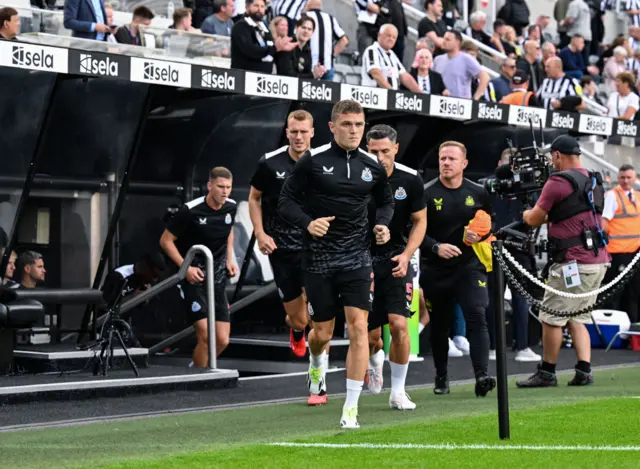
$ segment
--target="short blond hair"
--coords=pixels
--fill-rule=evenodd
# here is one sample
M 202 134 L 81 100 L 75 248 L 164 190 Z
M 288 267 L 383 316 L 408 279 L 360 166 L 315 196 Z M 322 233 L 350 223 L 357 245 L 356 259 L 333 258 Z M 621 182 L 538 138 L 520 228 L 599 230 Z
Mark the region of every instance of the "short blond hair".
M 314 121 L 314 120 L 312 115 L 307 111 L 303 110 L 297 110 L 292 112 L 288 115 L 287 122 L 288 122 L 293 119 L 293 120 L 302 122 L 307 120 L 311 122 L 312 126 Z
M 455 147 L 461 150 L 462 153 L 465 159 L 467 156 L 467 150 L 464 144 L 461 143 L 456 141 L 445 141 L 440 145 L 439 150 L 439 154 L 444 148 L 449 147 Z

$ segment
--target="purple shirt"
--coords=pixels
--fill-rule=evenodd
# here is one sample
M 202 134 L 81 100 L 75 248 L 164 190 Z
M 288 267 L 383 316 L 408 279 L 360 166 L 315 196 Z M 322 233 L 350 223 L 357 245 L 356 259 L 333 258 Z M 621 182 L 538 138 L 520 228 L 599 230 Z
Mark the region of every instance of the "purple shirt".
M 472 81 L 482 70 L 482 68 L 475 58 L 464 52 L 460 52 L 459 54 L 452 58 L 445 54 L 439 56 L 434 59 L 433 70 L 441 74 L 446 88 L 450 92 L 452 97 L 472 99 Z
M 567 219 L 554 223 L 549 222 L 548 227 L 548 233 L 550 238 L 567 239 L 581 236 L 584 226 L 593 227 L 593 212 L 583 212 Z M 551 176 L 543 189 L 537 205 L 547 213 L 556 205 L 561 201 L 573 193 L 573 185 L 567 180 L 558 176 Z M 575 246 L 568 249 L 565 258 L 565 263 L 574 260 L 580 264 L 597 264 L 606 263 L 610 261 L 609 255 L 604 247 L 600 248 L 597 256 L 594 255 L 593 251 L 588 251 L 581 246 Z M 584 169 L 580 168 L 579 171 L 586 175 L 589 173 Z M 602 218 L 598 215 L 598 222 L 602 227 Z

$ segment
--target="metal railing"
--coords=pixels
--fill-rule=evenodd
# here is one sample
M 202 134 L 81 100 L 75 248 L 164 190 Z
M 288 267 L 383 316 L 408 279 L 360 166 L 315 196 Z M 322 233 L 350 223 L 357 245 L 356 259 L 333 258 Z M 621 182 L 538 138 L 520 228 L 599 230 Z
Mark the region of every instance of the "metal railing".
M 187 271 L 191 264 L 197 252 L 204 255 L 206 259 L 206 268 L 207 272 L 205 277 L 207 295 L 208 309 L 207 325 L 208 329 L 208 368 L 214 371 L 217 367 L 216 343 L 215 306 L 214 271 L 214 260 L 210 249 L 203 245 L 195 245 L 188 251 L 178 272 L 159 283 L 122 304 L 120 310 L 121 314 L 129 311 L 145 302 L 149 299 L 164 291 L 177 285 L 186 277 Z

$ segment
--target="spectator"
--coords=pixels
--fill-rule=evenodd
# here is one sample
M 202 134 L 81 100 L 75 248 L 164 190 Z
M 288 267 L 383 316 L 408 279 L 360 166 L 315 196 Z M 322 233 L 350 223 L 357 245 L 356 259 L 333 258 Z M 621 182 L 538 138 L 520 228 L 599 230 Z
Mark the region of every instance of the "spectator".
M 132 22 L 128 25 L 121 27 L 119 27 L 115 34 L 115 37 L 118 43 L 121 43 L 135 45 L 141 45 L 142 43 L 140 35 L 139 26 L 149 26 L 155 15 L 153 13 L 147 6 L 137 6 L 132 13 Z
M 637 48 L 640 47 L 640 26 L 631 26 L 629 29 L 629 37 L 626 45 L 630 53 Z M 624 36 L 620 36 L 617 38 L 622 38 L 624 41 Z M 618 45 L 623 45 L 621 44 L 615 44 Z
M 433 63 L 433 58 L 431 52 L 425 48 L 416 52 L 416 54 L 411 74 L 416 81 L 423 93 L 448 96 L 450 95 L 444 84 L 442 77 L 438 72 L 431 70 Z
M 582 51 L 584 64 L 588 64 L 589 60 L 590 46 L 592 38 L 591 23 L 591 11 L 585 0 L 571 0 L 565 17 L 561 24 L 566 28 L 566 34 L 569 39 L 577 34 L 584 38 L 584 46 Z M 563 46 L 567 44 L 565 43 L 560 45 Z
M 475 59 L 481 64 L 481 62 L 478 56 L 478 51 L 479 51 L 478 47 L 473 40 L 466 40 L 464 41 L 463 41 L 460 47 L 461 51 L 470 55 Z
M 315 23 L 309 16 L 302 16 L 296 24 L 295 32 L 297 43 L 297 47 L 290 51 L 279 51 L 276 55 L 276 66 L 278 75 L 293 76 L 310 79 L 313 78 L 320 79 L 326 72 L 325 68 L 320 63 L 316 63 L 315 67 L 312 66 L 312 57 L 311 48 L 309 42 L 315 29 Z
M 63 19 L 64 28 L 71 30 L 73 37 L 102 41 L 106 39 L 106 34 L 110 32 L 110 29 L 106 22 L 107 15 L 104 9 L 104 0 L 65 0 Z
M 540 107 L 540 103 L 538 101 L 534 92 L 530 91 L 529 77 L 526 73 L 520 70 L 517 70 L 512 79 L 512 92 L 501 99 L 500 103 L 505 104 L 512 105 L 536 107 Z
M 537 92 L 538 88 L 542 81 L 543 73 L 543 69 L 540 62 L 541 52 L 541 46 L 534 40 L 530 39 L 524 43 L 524 56 L 518 58 L 516 62 L 516 67 L 530 77 L 529 82 L 529 91 Z
M 592 100 L 598 104 L 604 106 L 604 104 L 598 95 L 597 91 L 597 87 L 594 79 L 589 75 L 584 75 L 580 81 L 580 85 L 582 89 L 582 95 Z
M 391 24 L 395 26 L 398 31 L 398 37 L 393 48 L 394 52 L 401 62 L 403 61 L 405 45 L 405 38 L 408 33 L 408 28 L 403 8 L 400 0 L 369 0 L 369 4 L 379 7 L 379 13 L 377 13 L 375 21 L 371 24 L 367 26 L 370 38 L 377 38 L 381 27 L 385 24 Z
M 8 263 L 5 271 L 4 278 L 0 278 L 0 285 L 7 287 L 11 287 L 17 284 L 13 279 L 16 265 L 15 266 L 17 256 L 15 252 L 12 251 L 10 255 Z M 2 254 L 2 251 L 0 251 L 0 258 Z
M 607 104 L 608 112 L 608 116 L 629 120 L 633 119 L 635 115 L 640 109 L 640 99 L 637 94 L 633 93 L 632 90 L 635 83 L 635 78 L 631 72 L 626 71 L 618 74 L 616 80 L 617 91 L 612 93 L 609 97 Z
M 293 37 L 295 28 L 298 20 L 300 19 L 305 8 L 306 0 L 271 0 L 271 7 L 274 16 L 281 16 L 286 18 L 288 26 L 288 36 Z
M 525 0 L 506 0 L 506 2 L 499 11 L 497 17 L 504 21 L 508 25 L 513 27 L 519 37 L 521 36 L 525 27 L 530 23 L 529 18 L 530 12 Z
M 561 59 L 557 57 L 552 57 L 545 64 L 547 78 L 545 78 L 537 93 L 538 100 L 542 102 L 543 107 L 550 109 L 560 109 L 569 110 L 565 107 L 569 104 L 570 110 L 574 110 L 574 100 L 564 100 L 569 97 L 579 97 L 582 93 L 579 83 L 576 79 L 566 76 L 563 71 L 563 64 Z
M 501 41 L 506 55 L 515 58 L 522 56 L 522 49 L 518 42 L 515 29 L 511 26 L 504 26 L 504 33 L 502 36 Z
M 16 270 L 19 276 L 20 288 L 32 289 L 37 287 L 39 283 L 44 282 L 46 272 L 42 255 L 33 251 L 25 251 L 17 257 Z
M 437 57 L 445 52 L 442 48 L 443 38 L 447 30 L 447 24 L 442 20 L 443 8 L 442 0 L 425 0 L 426 16 L 418 23 L 418 36 L 421 38 L 425 37 L 431 40 L 435 44 L 435 49 L 432 56 Z
M 265 5 L 264 0 L 247 0 L 245 17 L 233 25 L 231 37 L 231 68 L 270 74 L 273 70 L 274 58 L 277 52 L 293 50 L 298 44 L 287 37 L 272 38 L 271 34 L 263 22 L 265 11 Z
M 214 0 L 213 5 L 214 13 L 204 19 L 200 28 L 203 33 L 228 37 L 231 36 L 231 32 L 233 25 L 232 19 L 234 8 L 234 0 Z
M 617 79 L 619 74 L 627 70 L 627 51 L 623 46 L 619 46 L 614 49 L 613 57 L 608 59 L 604 68 L 603 75 L 607 88 L 612 91 L 617 88 Z
M 512 79 L 516 71 L 516 66 L 515 59 L 509 57 L 504 59 L 501 65 L 500 75 L 490 81 L 484 96 L 485 100 L 492 102 L 500 102 L 504 96 L 511 94 L 511 87 Z
M 556 57 L 556 48 L 554 44 L 550 42 L 545 42 L 542 47 L 542 59 L 543 71 L 545 70 L 544 67 L 545 66 L 547 61 L 551 58 Z M 546 70 L 545 72 L 545 77 L 546 75 Z
M 625 11 L 628 16 L 629 24 L 631 26 L 636 26 L 636 27 L 640 26 L 640 3 L 636 0 L 627 0 L 626 5 L 626 11 Z
M 613 56 L 613 52 L 617 46 L 623 46 L 628 49 L 629 54 L 630 56 L 633 52 L 629 50 L 626 44 L 626 40 L 624 36 L 620 35 L 620 36 L 616 37 L 612 43 L 607 47 L 598 60 L 597 65 L 599 69 L 603 70 L 607 59 Z
M 20 31 L 20 20 L 18 11 L 10 7 L 5 7 L 0 9 L 0 40 L 5 40 L 14 41 L 19 33 Z
M 626 65 L 628 70 L 634 74 L 636 78 L 636 83 L 640 76 L 640 46 L 633 51 L 633 57 L 628 58 Z
M 322 0 L 308 0 L 306 7 L 308 16 L 315 20 L 316 27 L 310 40 L 312 59 L 312 67 L 315 67 L 318 63 L 326 69 L 326 72 L 322 79 L 329 80 L 333 80 L 335 71 L 334 64 L 334 59 L 343 52 L 349 43 L 348 37 L 334 16 L 322 11 L 323 5 Z
M 118 28 L 115 24 L 114 21 L 113 8 L 111 4 L 105 1 L 104 7 L 106 15 L 107 20 L 107 24 L 110 28 L 110 32 L 106 36 L 106 42 L 111 43 L 118 43 L 114 35 Z
M 284 38 L 288 37 L 288 23 L 286 17 L 280 16 L 276 16 L 271 22 L 269 26 L 269 30 L 273 38 Z
M 561 50 L 558 55 L 561 59 L 563 63 L 563 68 L 566 74 L 572 78 L 581 79 L 585 73 L 589 73 L 595 76 L 599 75 L 599 71 L 597 67 L 593 66 L 587 66 L 587 64 L 584 60 L 583 52 L 585 48 L 585 43 L 584 39 L 581 35 L 577 34 L 571 37 L 569 45 Z
M 429 39 L 424 37 L 422 37 L 416 41 L 416 52 L 420 50 L 424 49 L 428 50 L 433 54 L 436 48 L 435 43 Z
M 412 92 L 420 93 L 421 91 L 413 77 L 408 73 L 401 62 L 392 49 L 398 36 L 397 28 L 393 25 L 388 23 L 383 25 L 380 29 L 377 42 L 365 50 L 361 74 L 362 78 L 362 85 L 398 90 L 400 83 Z
M 504 53 L 504 49 L 498 36 L 494 32 L 494 36 L 489 36 L 484 30 L 487 20 L 486 14 L 481 11 L 476 11 L 471 14 L 469 19 L 470 25 L 470 34 L 472 38 L 488 47 L 490 47 Z
M 205 19 L 213 15 L 220 10 L 218 6 L 227 4 L 226 0 L 196 0 L 192 2 L 194 10 L 192 23 L 195 28 L 200 28 L 202 31 L 202 26 Z M 187 6 L 187 2 L 184 2 L 185 6 Z M 233 11 L 229 14 L 233 16 Z M 233 6 L 233 0 L 232 1 Z
M 379 5 L 367 0 L 355 0 L 355 7 L 358 25 L 357 34 L 357 42 L 358 52 L 362 55 L 366 49 L 374 43 L 375 39 L 375 35 L 372 36 L 370 32 L 371 27 L 376 22 L 380 9 Z
M 554 7 L 554 12 L 553 14 L 557 24 L 557 30 L 559 34 L 560 38 L 560 46 L 563 47 L 567 45 L 569 41 L 567 35 L 567 26 L 563 22 L 567 15 L 569 4 L 572 0 L 556 0 Z
M 483 96 L 489 81 L 489 76 L 487 72 L 483 70 L 477 60 L 468 54 L 461 52 L 462 36 L 458 31 L 448 31 L 445 35 L 443 45 L 446 54 L 435 58 L 433 69 L 441 74 L 445 85 L 453 97 L 466 98 L 471 98 L 472 82 L 474 78 L 478 78 L 479 82 L 478 86 L 473 96 L 476 100 Z
M 173 16 L 173 23 L 170 27 L 170 29 L 175 29 L 175 30 L 188 32 L 194 30 L 192 26 L 192 10 L 188 8 L 179 8 L 174 11 Z
M 501 19 L 496 19 L 493 24 L 493 32 L 492 39 L 494 39 L 496 44 L 500 44 L 500 49 L 497 49 L 502 53 L 506 54 L 504 47 L 503 40 L 504 34 L 505 36 L 507 26 L 505 22 Z
M 591 16 L 591 29 L 592 39 L 590 45 L 586 50 L 587 58 L 589 55 L 598 56 L 600 53 L 600 46 L 604 38 L 605 30 L 603 18 L 604 18 L 604 6 L 602 0 L 588 0 Z

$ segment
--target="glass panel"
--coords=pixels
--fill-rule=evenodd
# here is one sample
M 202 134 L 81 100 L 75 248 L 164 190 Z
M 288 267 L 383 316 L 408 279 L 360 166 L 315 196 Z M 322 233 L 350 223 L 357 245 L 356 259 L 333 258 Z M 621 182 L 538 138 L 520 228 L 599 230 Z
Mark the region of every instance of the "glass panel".
M 2 67 L 0 71 L 0 81 L 2 85 L 0 96 L 0 121 L 2 129 L 0 135 L 0 203 L 0 243 L 4 242 L 4 233 L 10 233 L 15 215 L 16 208 L 21 196 L 29 165 L 33 156 L 47 102 L 55 80 L 55 74 L 37 73 Z

